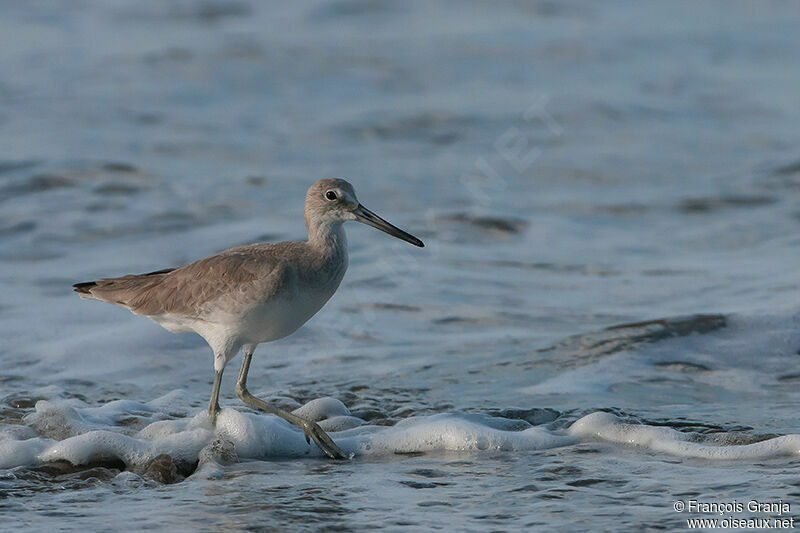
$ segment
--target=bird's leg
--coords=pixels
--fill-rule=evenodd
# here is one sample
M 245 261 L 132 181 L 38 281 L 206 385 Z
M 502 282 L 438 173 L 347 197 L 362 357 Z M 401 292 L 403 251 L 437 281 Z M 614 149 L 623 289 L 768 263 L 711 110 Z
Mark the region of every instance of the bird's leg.
M 246 387 L 246 382 L 253 351 L 246 350 L 241 370 L 236 385 L 236 394 L 244 403 L 256 409 L 279 416 L 290 423 L 303 429 L 308 443 L 312 438 L 319 448 L 329 457 L 333 459 L 346 459 L 346 455 L 320 427 L 317 423 L 305 419 L 271 405 L 249 393 Z
M 214 426 L 216 423 L 216 417 L 220 410 L 219 401 L 219 394 L 223 370 L 221 369 L 215 372 L 214 380 L 212 388 L 212 393 L 208 408 L 208 414 L 209 418 Z

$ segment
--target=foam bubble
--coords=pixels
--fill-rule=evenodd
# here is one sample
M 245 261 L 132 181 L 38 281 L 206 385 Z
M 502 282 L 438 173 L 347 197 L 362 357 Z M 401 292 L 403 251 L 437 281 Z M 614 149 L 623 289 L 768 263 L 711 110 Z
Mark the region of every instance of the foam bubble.
M 309 402 L 293 411 L 294 414 L 303 418 L 317 422 L 336 416 L 347 416 L 351 413 L 342 402 L 334 398 L 328 397 L 324 397 L 309 401 Z
M 438 451 L 482 451 L 486 450 L 509 451 L 537 450 L 569 445 L 576 442 L 575 438 L 565 435 L 555 433 L 540 427 L 533 427 L 520 431 L 509 431 L 496 429 L 456 415 L 442 414 L 425 417 L 416 417 L 405 420 L 395 426 L 359 436 L 356 454 L 408 453 Z
M 194 462 L 203 446 L 213 437 L 213 433 L 205 429 L 197 428 L 165 436 L 152 441 L 138 439 L 108 430 L 96 430 L 69 438 L 54 444 L 38 455 L 37 459 L 42 462 L 65 460 L 73 464 L 88 464 L 93 461 L 117 457 L 127 465 L 142 465 L 160 455 L 167 454 L 174 458 Z
M 5 439 L 0 441 L 0 469 L 8 469 L 16 467 L 34 464 L 37 460 L 38 456 L 54 442 L 52 439 L 38 437 L 30 439 L 22 440 Z
M 143 422 L 153 417 L 157 410 L 153 407 L 143 403 L 127 400 L 117 400 L 109 402 L 99 407 L 89 407 L 81 401 L 74 399 L 70 400 L 39 400 L 35 405 L 36 411 L 25 417 L 25 422 L 42 434 L 59 440 L 67 437 L 122 424 L 130 426 L 132 421 L 137 420 Z
M 357 417 L 348 415 L 339 415 L 328 418 L 319 422 L 320 427 L 327 432 L 338 432 L 355 428 L 364 425 L 365 421 Z
M 569 434 L 585 439 L 594 439 L 623 444 L 631 444 L 677 456 L 698 458 L 728 460 L 752 460 L 794 455 L 800 455 L 800 435 L 786 435 L 749 444 L 722 446 L 688 441 L 689 435 L 670 428 L 625 423 L 612 414 L 605 412 L 596 412 L 579 419 L 569 429 Z
M 216 428 L 217 434 L 232 442 L 239 457 L 244 458 L 263 458 L 272 456 L 287 457 L 311 454 L 318 454 L 318 449 L 314 446 L 307 443 L 303 432 L 278 417 L 239 412 L 232 409 L 223 409 L 218 415 Z

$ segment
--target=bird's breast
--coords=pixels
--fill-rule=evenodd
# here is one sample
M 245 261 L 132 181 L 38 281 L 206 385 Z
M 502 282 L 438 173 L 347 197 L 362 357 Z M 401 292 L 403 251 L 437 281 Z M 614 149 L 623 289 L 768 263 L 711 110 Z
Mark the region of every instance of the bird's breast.
M 343 261 L 321 265 L 315 269 L 309 269 L 299 272 L 295 269 L 290 270 L 280 293 L 255 305 L 250 311 L 247 318 L 244 322 L 246 330 L 243 335 L 247 342 L 257 343 L 280 339 L 293 333 L 318 312 L 334 294 L 342 280 L 347 267 L 346 256 Z

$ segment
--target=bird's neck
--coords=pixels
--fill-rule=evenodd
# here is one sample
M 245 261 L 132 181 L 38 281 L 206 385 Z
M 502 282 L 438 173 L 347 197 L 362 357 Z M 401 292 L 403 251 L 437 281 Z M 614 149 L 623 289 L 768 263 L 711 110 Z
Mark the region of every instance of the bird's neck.
M 313 247 L 322 252 L 327 254 L 332 253 L 337 254 L 342 253 L 346 254 L 347 248 L 347 241 L 342 222 L 337 221 L 333 222 L 311 225 L 308 228 L 309 232 L 308 243 Z

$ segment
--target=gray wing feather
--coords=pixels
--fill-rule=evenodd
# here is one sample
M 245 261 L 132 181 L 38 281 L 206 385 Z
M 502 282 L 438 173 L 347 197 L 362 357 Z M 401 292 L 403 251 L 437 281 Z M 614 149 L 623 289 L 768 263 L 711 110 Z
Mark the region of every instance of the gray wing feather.
M 173 270 L 159 271 L 154 273 L 101 279 L 83 290 L 94 298 L 126 307 L 136 314 L 151 316 L 168 313 L 191 317 L 201 316 L 209 303 L 225 296 L 237 300 L 248 299 L 256 301 L 271 297 L 284 287 L 289 269 L 279 258 L 280 254 L 276 248 L 283 244 L 289 245 L 293 243 L 243 246 L 232 248 Z

